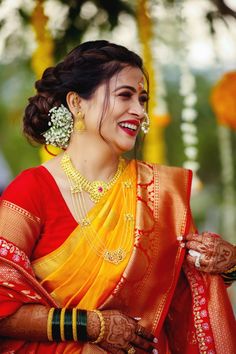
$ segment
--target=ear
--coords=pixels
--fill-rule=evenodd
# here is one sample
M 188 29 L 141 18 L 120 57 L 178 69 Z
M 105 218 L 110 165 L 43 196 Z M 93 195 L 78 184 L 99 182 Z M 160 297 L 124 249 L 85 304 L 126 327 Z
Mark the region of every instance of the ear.
M 66 99 L 68 107 L 71 112 L 74 116 L 77 114 L 80 109 L 80 104 L 81 100 L 79 96 L 76 92 L 71 91 L 67 93 Z

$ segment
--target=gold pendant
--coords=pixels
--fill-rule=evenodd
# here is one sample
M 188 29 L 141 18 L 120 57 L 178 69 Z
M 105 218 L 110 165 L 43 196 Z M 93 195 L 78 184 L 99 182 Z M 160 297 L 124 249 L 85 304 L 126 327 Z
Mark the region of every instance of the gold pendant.
M 90 199 L 95 203 L 97 203 L 100 199 L 107 191 L 108 190 L 107 185 L 105 182 L 101 181 L 93 181 L 95 182 L 91 182 L 91 186 L 89 191 Z
M 120 263 L 125 259 L 126 255 L 126 251 L 120 247 L 116 250 L 112 251 L 110 251 L 106 249 L 105 250 L 103 254 L 103 256 L 104 260 L 116 265 Z

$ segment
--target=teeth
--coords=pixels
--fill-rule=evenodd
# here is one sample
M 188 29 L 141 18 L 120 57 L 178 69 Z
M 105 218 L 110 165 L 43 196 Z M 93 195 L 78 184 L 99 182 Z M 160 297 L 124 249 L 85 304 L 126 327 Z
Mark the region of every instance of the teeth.
M 129 123 L 127 123 L 123 122 L 125 123 L 120 123 L 119 125 L 125 128 L 127 128 L 131 129 L 135 131 L 138 129 L 137 125 Z

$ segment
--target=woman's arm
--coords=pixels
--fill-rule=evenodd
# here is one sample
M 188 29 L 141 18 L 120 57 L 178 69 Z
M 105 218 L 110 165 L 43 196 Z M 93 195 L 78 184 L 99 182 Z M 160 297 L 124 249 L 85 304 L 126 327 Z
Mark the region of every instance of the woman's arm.
M 8 337 L 18 339 L 30 341 L 48 341 L 47 332 L 47 328 L 48 314 L 50 309 L 43 305 L 28 304 L 26 305 L 22 305 L 17 312 L 10 316 L 0 321 L 0 336 Z M 89 310 L 87 313 L 88 318 L 88 322 L 87 331 L 89 338 L 94 339 L 98 336 L 99 332 L 99 328 L 100 324 L 96 314 Z
M 155 353 L 154 343 L 157 342 L 153 335 L 132 318 L 123 314 L 116 310 L 105 310 L 101 312 L 104 323 L 104 330 L 101 342 L 97 344 L 112 353 L 122 353 L 132 346 L 139 348 L 147 352 L 151 352 Z M 12 315 L 0 321 L 0 336 L 26 340 L 29 341 L 48 341 L 48 336 L 47 332 L 49 308 L 42 305 L 37 305 L 24 305 L 16 312 Z M 101 322 L 99 317 L 95 311 L 87 311 L 87 331 L 88 341 L 95 341 L 101 333 Z
M 49 309 L 43 305 L 30 304 L 26 304 L 21 306 L 14 314 L 1 320 L 0 323 L 0 336 L 8 337 L 18 339 L 22 339 L 32 341 L 47 341 L 47 321 Z

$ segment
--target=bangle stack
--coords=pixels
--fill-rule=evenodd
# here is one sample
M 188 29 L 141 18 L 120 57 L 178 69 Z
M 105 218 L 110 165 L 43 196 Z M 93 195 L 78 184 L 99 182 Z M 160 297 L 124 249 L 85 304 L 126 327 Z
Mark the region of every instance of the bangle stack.
M 48 313 L 47 328 L 47 336 L 49 341 L 54 341 L 58 342 L 63 341 L 82 341 L 84 342 L 88 340 L 87 333 L 87 310 L 77 310 L 76 308 L 70 309 L 63 308 L 61 309 L 55 308 L 51 308 Z

